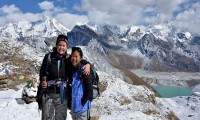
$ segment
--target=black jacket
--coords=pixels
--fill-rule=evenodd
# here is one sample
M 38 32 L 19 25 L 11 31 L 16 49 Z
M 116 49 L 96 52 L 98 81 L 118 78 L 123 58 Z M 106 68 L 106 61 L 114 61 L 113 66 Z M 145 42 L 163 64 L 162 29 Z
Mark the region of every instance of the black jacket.
M 40 81 L 42 81 L 42 78 L 46 76 L 47 77 L 47 81 L 52 80 L 58 80 L 56 79 L 61 78 L 63 80 L 67 80 L 66 70 L 67 64 L 66 66 L 67 62 L 66 62 L 68 57 L 70 56 L 66 54 L 65 54 L 61 56 L 59 56 L 55 48 L 53 51 L 53 52 L 49 53 L 52 54 L 50 55 L 50 59 L 48 58 L 48 54 L 46 54 L 43 60 L 40 71 Z M 60 64 L 58 68 L 58 62 L 60 59 Z

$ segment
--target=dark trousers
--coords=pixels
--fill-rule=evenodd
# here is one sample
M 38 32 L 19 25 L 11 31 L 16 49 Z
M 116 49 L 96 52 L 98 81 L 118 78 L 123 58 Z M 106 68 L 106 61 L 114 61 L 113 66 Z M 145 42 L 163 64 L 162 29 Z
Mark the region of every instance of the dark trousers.
M 42 100 L 42 120 L 66 120 L 67 116 L 67 101 L 66 98 L 62 104 L 61 105 L 60 94 L 50 93 L 49 94 L 43 95 Z

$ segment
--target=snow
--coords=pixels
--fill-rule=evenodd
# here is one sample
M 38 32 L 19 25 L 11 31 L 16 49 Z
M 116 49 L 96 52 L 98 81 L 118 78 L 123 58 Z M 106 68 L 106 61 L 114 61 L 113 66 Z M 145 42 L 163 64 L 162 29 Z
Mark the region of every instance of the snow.
M 172 110 L 178 118 L 182 120 L 199 120 L 200 116 L 199 109 L 200 111 L 200 92 L 196 92 L 191 96 L 178 97 L 170 98 L 155 98 L 156 103 L 152 103 L 150 97 L 154 94 L 150 90 L 143 86 L 137 86 L 129 84 L 120 79 L 115 76 L 112 76 L 104 72 L 98 71 L 97 72 L 99 75 L 101 84 L 107 84 L 107 88 L 97 99 L 93 100 L 93 106 L 91 110 L 91 116 L 99 116 L 99 120 L 129 120 L 133 119 L 140 120 L 163 120 L 167 119 L 164 116 Z M 0 120 L 21 120 L 25 119 L 30 120 L 41 120 L 41 111 L 38 111 L 38 106 L 36 102 L 33 102 L 29 104 L 22 103 L 20 97 L 21 99 L 22 92 L 24 85 L 18 86 L 19 90 L 15 91 L 11 89 L 4 91 L 0 91 L 0 114 L 1 112 Z M 68 118 L 65 120 L 72 120 L 68 109 Z M 153 111 L 156 113 L 147 114 L 144 112 Z M 200 88 L 199 85 L 198 89 Z
M 93 106 L 91 110 L 91 116 L 99 116 L 99 120 L 128 120 L 132 119 L 141 120 L 165 120 L 167 113 L 173 112 L 179 119 L 184 120 L 200 120 L 200 115 L 199 111 L 200 109 L 200 85 L 196 85 L 192 90 L 192 95 L 190 96 L 179 97 L 169 98 L 156 98 L 150 90 L 143 86 L 137 86 L 127 83 L 123 81 L 123 76 L 107 62 L 105 58 L 104 58 L 98 54 L 93 54 L 89 49 L 85 47 L 81 47 L 83 50 L 84 56 L 87 60 L 91 61 L 100 68 L 98 72 L 101 84 L 106 86 L 105 90 L 98 98 L 93 101 Z M 10 89 L 5 91 L 0 91 L 0 120 L 21 120 L 25 119 L 30 120 L 41 120 L 41 111 L 38 111 L 38 107 L 36 101 L 29 104 L 21 104 L 22 91 L 25 85 L 20 85 L 18 92 Z M 39 40 L 35 43 L 36 48 L 31 47 L 31 46 L 15 40 L 8 38 L 4 37 L 6 32 L 11 34 L 13 36 L 10 38 L 17 38 L 18 35 L 14 28 L 14 24 L 10 24 L 7 28 L 0 28 L 1 29 L 5 29 L 5 33 L 2 33 L 2 37 L 1 42 L 8 41 L 5 47 L 11 48 L 11 52 L 14 47 L 21 46 L 21 54 L 23 54 L 24 58 L 34 60 L 38 63 L 35 63 L 40 65 L 45 53 L 39 49 L 45 47 L 45 44 Z M 136 70 L 132 71 L 140 77 L 149 77 L 156 80 L 159 84 L 166 85 L 173 85 L 186 86 L 187 81 L 195 79 L 199 79 L 200 73 L 178 73 L 156 72 L 158 73 Z M 51 36 L 56 36 L 54 30 L 57 28 L 64 29 L 64 32 L 68 30 L 54 20 L 52 21 L 56 27 L 52 28 L 45 29 L 45 27 L 48 23 L 48 19 L 44 24 L 34 26 L 34 31 L 29 31 L 29 34 L 25 34 L 31 36 L 32 36 L 32 33 L 36 35 L 40 34 L 41 30 L 47 30 L 45 35 L 50 37 Z M 158 25 L 148 31 L 156 34 L 158 38 L 165 40 L 165 36 L 168 34 L 171 29 L 164 26 L 160 26 Z M 0 63 L 0 75 L 3 75 L 13 73 L 9 69 L 16 66 L 10 66 L 6 63 Z M 101 49 L 102 54 L 105 50 L 94 40 L 89 44 L 91 48 L 97 48 Z M 144 57 L 138 49 L 134 49 L 136 50 L 130 51 L 130 55 L 135 55 L 139 57 Z M 29 28 L 32 25 L 25 23 L 18 23 L 19 27 Z M 35 96 L 35 92 L 31 92 L 29 88 L 24 90 L 31 96 Z M 90 26 L 90 29 L 97 30 L 97 26 Z M 68 116 L 67 120 L 71 120 L 70 114 L 68 110 Z M 187 37 L 191 37 L 189 33 L 185 33 Z M 131 30 L 132 33 L 137 30 L 136 28 Z M 38 74 L 34 76 L 38 79 Z M 70 48 L 67 52 L 70 53 Z M 90 57 L 92 53 L 93 57 Z M 153 102 L 155 98 L 155 103 Z M 147 113 L 150 111 L 151 113 Z
M 22 91 L 23 84 L 22 86 L 21 84 L 21 89 L 17 91 L 11 90 L 11 89 L 4 91 L 0 91 L 0 111 L 1 115 L 0 116 L 0 120 L 25 120 L 23 119 L 30 120 L 41 120 L 41 111 L 38 110 L 38 106 L 36 102 L 33 102 L 29 104 L 22 103 L 21 97 Z M 68 116 L 67 120 L 72 120 L 70 114 L 68 110 Z
M 25 119 L 30 120 L 40 120 L 40 115 L 38 111 L 37 104 L 38 103 L 25 104 L 17 104 L 18 100 L 20 100 L 22 91 L 21 89 L 17 91 L 12 90 L 2 91 L 0 93 L 0 111 L 1 113 L 0 120 L 21 120 Z
M 193 93 L 198 92 L 200 93 L 200 84 L 199 84 L 195 86 L 192 90 Z
M 191 95 L 193 96 L 186 96 L 170 98 L 170 99 L 164 98 L 166 99 L 157 98 L 158 104 L 160 104 L 162 106 L 161 109 L 164 110 L 167 108 L 173 111 L 177 116 L 179 118 L 182 120 L 199 120 L 200 118 L 200 111 L 199 113 L 200 107 L 200 101 L 199 96 L 195 95 Z
M 191 36 L 192 35 L 188 32 L 185 32 L 185 35 L 188 40 Z
M 139 28 L 138 26 L 133 26 L 131 27 L 130 28 L 130 33 L 132 33 L 136 32 Z
M 129 40 L 125 38 L 120 39 L 125 42 L 128 42 Z

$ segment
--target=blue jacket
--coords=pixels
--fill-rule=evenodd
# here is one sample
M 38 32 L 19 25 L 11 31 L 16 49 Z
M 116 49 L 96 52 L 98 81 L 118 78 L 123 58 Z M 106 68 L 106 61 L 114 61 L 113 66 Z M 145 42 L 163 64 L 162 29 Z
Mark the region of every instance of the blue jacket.
M 80 70 L 77 70 L 74 74 L 72 78 L 73 79 L 72 84 L 72 111 L 73 113 L 77 113 L 78 114 L 86 111 L 91 108 L 92 104 L 91 106 L 91 100 L 90 98 L 92 98 L 93 91 L 92 88 L 92 84 L 89 74 L 88 76 L 84 75 L 81 74 Z M 89 99 L 87 98 L 89 97 Z M 86 78 L 88 79 L 85 79 Z M 88 95 L 89 93 L 89 96 Z

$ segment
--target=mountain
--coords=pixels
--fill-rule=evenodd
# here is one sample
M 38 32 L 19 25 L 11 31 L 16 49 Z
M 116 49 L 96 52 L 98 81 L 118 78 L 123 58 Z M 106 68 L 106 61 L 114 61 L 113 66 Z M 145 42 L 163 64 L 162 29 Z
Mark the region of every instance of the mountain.
M 87 24 L 78 24 L 70 31 L 54 20 L 47 17 L 45 17 L 36 22 L 28 22 L 26 21 L 12 24 L 0 27 L 0 57 L 0 74 L 11 73 L 3 71 L 11 71 L 18 74 L 30 74 L 38 81 L 38 74 L 41 63 L 45 54 L 52 49 L 55 44 L 56 36 L 61 33 L 68 34 L 70 46 L 68 47 L 79 45 L 82 49 L 84 54 L 84 58 L 90 61 L 96 68 L 100 79 L 100 87 L 101 95 L 93 101 L 93 106 L 91 110 L 92 117 L 96 117 L 100 120 L 118 120 L 125 119 L 152 120 L 156 119 L 169 120 L 199 120 L 199 103 L 200 97 L 199 92 L 199 81 L 193 81 L 187 73 L 189 80 L 184 83 L 190 82 L 191 87 L 194 87 L 193 95 L 189 96 L 172 98 L 159 98 L 152 87 L 135 74 L 130 71 L 134 69 L 143 69 L 159 71 L 199 71 L 195 67 L 199 65 L 199 37 L 192 35 L 188 32 L 177 31 L 174 27 L 169 24 L 153 25 L 146 28 L 131 26 L 124 31 L 121 31 L 119 27 L 110 25 L 96 25 L 91 23 Z M 7 89 L 11 83 L 15 85 L 21 84 L 16 87 L 19 91 L 10 90 L 0 91 L 0 111 L 2 115 L 0 119 L 14 119 L 18 120 L 27 117 L 32 120 L 35 119 L 41 119 L 38 112 L 37 103 L 34 102 L 30 104 L 19 104 L 17 98 L 21 98 L 22 87 L 25 81 L 20 80 L 20 82 L 15 79 L 13 81 L 10 77 L 8 80 Z M 153 80 L 168 84 L 168 80 L 160 81 L 153 76 Z M 172 73 L 174 78 L 173 82 L 177 83 L 176 74 Z M 185 67 L 184 64 L 189 65 L 193 65 L 193 67 Z M 16 112 L 10 115 L 10 111 L 14 111 Z M 69 54 L 72 48 L 69 48 L 68 52 Z M 177 112 L 177 106 L 181 110 Z M 150 70 L 148 75 L 152 75 Z M 172 60 L 174 62 L 167 63 Z M 176 70 L 176 66 L 180 66 Z M 185 77 L 185 73 L 181 74 Z M 28 79 L 32 78 L 29 75 Z M 181 79 L 178 84 L 182 82 Z
M 94 50 L 106 56 L 113 53 L 109 51 L 113 50 L 117 53 L 124 53 L 122 54 L 128 57 L 119 57 L 124 59 L 118 60 L 118 61 L 122 66 L 127 67 L 127 62 L 125 66 L 124 64 L 131 56 L 133 61 L 140 61 L 142 62 L 138 65 L 130 63 L 130 67 L 127 69 L 141 69 L 153 71 L 165 71 L 200 72 L 200 41 L 200 37 L 192 34 L 188 32 L 177 30 L 170 22 L 163 24 L 157 24 L 147 27 L 131 26 L 127 28 L 123 31 L 115 25 L 96 25 L 92 23 L 84 24 L 78 24 L 70 31 L 54 19 L 49 18 L 44 16 L 41 20 L 31 23 L 27 21 L 23 21 L 18 23 L 15 23 L 0 27 L 0 33 L 1 39 L 6 39 L 13 40 L 25 43 L 30 46 L 35 48 L 39 48 L 44 51 L 48 51 L 49 47 L 51 49 L 55 44 L 55 39 L 58 34 L 68 34 L 69 38 L 69 47 L 80 45 L 81 46 L 88 46 Z
M 123 52 L 127 56 L 131 56 L 135 58 L 131 61 L 137 61 L 141 59 L 143 61 L 140 66 L 134 64 L 131 69 L 139 68 L 141 69 L 155 71 L 179 71 L 192 72 L 196 72 L 200 71 L 200 54 L 199 50 L 200 50 L 199 44 L 200 38 L 199 36 L 192 35 L 188 32 L 180 31 L 178 30 L 169 23 L 164 24 L 153 25 L 146 28 L 140 27 L 135 26 L 127 28 L 126 30 L 122 32 L 118 29 L 117 32 L 113 32 L 114 28 L 116 31 L 116 26 L 112 26 L 108 25 L 103 26 L 97 26 L 88 24 L 75 26 L 69 33 L 69 41 L 72 46 L 78 45 L 91 46 L 91 48 L 100 51 L 104 54 L 108 54 L 109 50 L 113 50 L 116 52 Z M 123 57 L 120 64 L 125 62 L 128 58 Z
M 67 34 L 69 39 L 69 47 L 76 46 L 86 46 L 89 56 L 86 58 L 92 63 L 94 63 L 98 70 L 103 71 L 116 76 L 130 83 L 144 84 L 141 79 L 135 79 L 134 74 L 129 74 L 129 71 L 136 69 L 140 69 L 152 71 L 167 72 L 173 71 L 190 72 L 200 72 L 200 49 L 199 45 L 200 37 L 193 35 L 188 32 L 177 30 L 170 22 L 165 24 L 157 24 L 147 27 L 131 26 L 123 31 L 115 25 L 96 25 L 91 23 L 85 24 L 78 24 L 70 31 L 55 20 L 44 16 L 42 19 L 36 22 L 32 22 L 25 21 L 4 26 L 0 28 L 1 43 L 2 49 L 13 56 L 15 55 L 12 51 L 10 54 L 10 50 L 4 48 L 15 48 L 25 59 L 34 60 L 33 65 L 37 71 L 38 70 L 45 53 L 51 50 L 55 45 L 56 36 L 59 34 Z M 1 56 L 7 58 L 2 51 Z M 23 66 L 28 69 L 28 67 Z
M 15 23 L 11 23 L 5 26 L 1 27 L 0 28 L 1 37 L 9 38 L 11 39 L 15 39 L 19 41 L 22 41 L 24 37 L 25 38 L 44 37 L 53 37 L 57 35 L 59 33 L 64 33 L 66 34 L 69 30 L 62 25 L 63 24 L 58 23 L 55 19 L 51 19 L 45 16 L 42 16 L 44 17 L 40 20 L 35 22 L 31 22 L 24 20 L 21 22 Z

